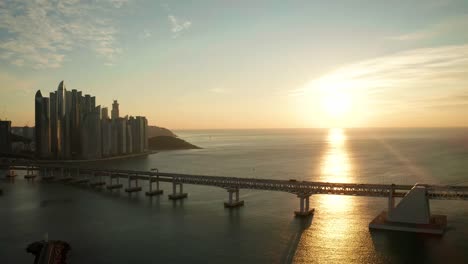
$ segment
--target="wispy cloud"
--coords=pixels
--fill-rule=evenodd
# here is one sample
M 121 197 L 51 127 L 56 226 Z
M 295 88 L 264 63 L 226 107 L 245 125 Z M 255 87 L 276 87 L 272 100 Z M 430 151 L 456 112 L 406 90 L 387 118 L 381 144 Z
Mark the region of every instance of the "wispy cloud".
M 177 37 L 181 32 L 186 30 L 190 28 L 192 24 L 192 22 L 187 20 L 183 20 L 178 18 L 175 16 L 170 14 L 169 16 L 168 14 L 168 19 L 170 23 L 172 34 L 173 32 L 173 37 Z
M 129 0 L 109 0 L 110 3 L 116 8 L 121 8 L 121 7 L 129 2 Z
M 315 94 L 324 89 L 338 89 L 356 97 L 367 98 L 363 101 L 385 110 L 391 111 L 405 109 L 447 107 L 463 106 L 468 104 L 468 45 L 455 45 L 411 50 L 343 66 L 319 78 L 312 80 L 304 86 L 290 92 L 295 96 L 301 96 L 307 93 Z
M 150 31 L 146 29 L 140 34 L 140 38 L 142 39 L 146 39 L 151 37 L 152 35 L 151 31 Z
M 111 20 L 105 18 L 112 8 L 121 8 L 128 0 L 110 0 L 94 2 L 75 0 L 60 0 L 56 1 L 11 1 L 3 2 L 0 6 L 0 29 L 6 30 L 7 34 L 0 39 L 0 52 L 9 55 L 0 56 L 0 59 L 19 66 L 27 65 L 36 68 L 57 68 L 61 66 L 69 52 L 77 48 L 83 48 L 90 49 L 107 61 L 112 61 L 122 51 L 117 46 L 116 36 L 117 30 L 112 24 Z
M 428 39 L 448 34 L 464 33 L 468 27 L 468 16 L 464 15 L 466 16 L 453 17 L 433 25 L 427 28 L 418 31 L 406 33 L 398 35 L 388 37 L 386 38 L 392 40 L 405 41 L 416 41 Z
M 218 88 L 220 87 L 216 88 L 209 89 L 210 92 L 218 94 L 223 94 L 228 92 L 228 90 L 223 88 Z

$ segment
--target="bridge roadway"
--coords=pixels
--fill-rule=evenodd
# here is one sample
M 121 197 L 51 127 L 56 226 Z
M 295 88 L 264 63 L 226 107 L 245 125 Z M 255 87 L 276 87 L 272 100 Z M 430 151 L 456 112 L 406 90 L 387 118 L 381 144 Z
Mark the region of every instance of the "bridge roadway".
M 44 175 L 44 168 L 48 171 L 61 171 L 63 170 L 71 175 L 82 176 L 86 175 L 105 176 L 109 176 L 128 179 L 130 185 L 130 179 L 147 180 L 166 182 L 170 182 L 175 185 L 190 184 L 220 187 L 228 190 L 251 189 L 258 190 L 279 191 L 286 192 L 300 196 L 309 196 L 315 194 L 349 195 L 356 196 L 381 197 L 389 197 L 390 193 L 395 197 L 402 197 L 415 186 L 411 185 L 375 184 L 339 183 L 285 180 L 246 178 L 217 176 L 182 174 L 178 173 L 127 170 L 82 168 L 65 166 L 54 166 L 50 165 L 34 164 L 33 170 L 41 170 Z M 431 185 L 427 184 L 418 184 L 426 187 L 428 199 L 447 200 L 468 200 L 468 186 Z M 16 164 L 9 169 L 18 170 L 28 170 L 30 164 Z

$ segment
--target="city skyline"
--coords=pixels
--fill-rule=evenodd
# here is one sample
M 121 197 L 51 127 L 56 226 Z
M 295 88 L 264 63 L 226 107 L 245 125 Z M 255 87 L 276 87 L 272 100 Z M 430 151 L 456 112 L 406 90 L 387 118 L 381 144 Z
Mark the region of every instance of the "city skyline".
M 63 80 L 59 84 L 56 91 L 50 93 L 50 97 L 44 97 L 39 89 L 35 95 L 35 154 L 37 158 L 46 159 L 62 160 L 83 159 L 88 160 L 142 153 L 146 152 L 148 148 L 147 128 L 148 124 L 147 119 L 143 116 L 120 116 L 119 103 L 115 99 L 112 105 L 111 118 L 108 114 L 108 108 L 96 104 L 96 97 L 74 89 L 68 91 Z
M 57 80 L 65 79 L 70 86 L 89 91 L 105 103 L 117 99 L 123 106 L 122 111 L 147 116 L 149 124 L 176 129 L 363 127 L 427 127 L 468 126 L 468 38 L 468 2 L 460 0 L 395 2 L 377 1 L 330 1 L 325 3 L 262 1 L 248 4 L 209 1 L 193 4 L 180 2 L 121 0 L 106 0 L 92 4 L 86 1 L 8 1 L 0 5 L 0 118 L 12 120 L 12 126 L 34 126 L 34 109 L 30 101 L 37 90 L 56 86 Z

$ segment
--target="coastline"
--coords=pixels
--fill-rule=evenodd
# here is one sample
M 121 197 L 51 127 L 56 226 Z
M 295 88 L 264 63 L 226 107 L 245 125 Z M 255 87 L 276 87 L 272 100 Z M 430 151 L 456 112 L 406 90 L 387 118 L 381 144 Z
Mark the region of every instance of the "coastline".
M 146 156 L 158 153 L 158 151 L 152 151 L 154 150 L 150 151 L 147 151 L 142 153 L 138 153 L 125 155 L 108 157 L 98 159 L 80 160 L 37 160 L 38 163 L 47 164 L 64 164 L 83 163 L 94 162 L 107 161 L 124 159 L 128 159 Z

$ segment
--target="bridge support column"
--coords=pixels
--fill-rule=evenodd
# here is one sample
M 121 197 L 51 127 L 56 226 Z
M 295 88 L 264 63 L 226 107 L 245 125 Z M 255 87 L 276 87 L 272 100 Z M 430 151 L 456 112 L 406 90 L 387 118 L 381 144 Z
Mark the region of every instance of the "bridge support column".
M 394 193 L 395 195 L 394 185 L 392 184 L 390 189 L 389 192 L 388 203 L 388 207 L 387 214 L 390 219 L 392 214 L 392 213 L 395 206 L 395 202 Z
M 296 217 L 304 217 L 309 216 L 313 214 L 315 209 L 310 209 L 309 206 L 309 199 L 311 195 L 309 194 L 299 194 L 297 197 L 299 198 L 300 206 L 299 211 L 296 211 L 294 212 Z
M 32 166 L 28 167 L 27 172 L 25 176 L 24 177 L 27 181 L 27 182 L 31 181 L 33 182 L 36 177 L 36 175 L 34 171 L 34 167 Z
M 176 182 L 176 180 L 174 177 L 173 182 L 173 193 L 168 195 L 168 198 L 172 200 L 174 200 L 183 199 L 188 197 L 188 195 L 187 193 L 183 193 L 183 184 L 181 183 Z M 177 194 L 177 184 L 179 187 L 179 191 Z
M 159 187 L 159 175 L 156 175 L 156 177 L 149 177 L 149 192 L 148 190 L 145 194 L 148 196 L 160 195 L 163 194 L 163 190 L 160 190 Z M 156 184 L 156 190 L 153 190 L 153 182 L 157 183 Z M 173 192 L 175 192 L 174 189 Z
M 135 174 L 135 175 L 133 178 L 129 173 L 128 178 L 128 188 L 125 189 L 125 192 L 131 193 L 134 192 L 138 192 L 142 190 L 143 189 L 139 186 L 138 185 L 138 174 Z M 135 186 L 133 187 L 131 186 L 131 182 L 133 181 L 135 182 Z
M 228 196 L 229 198 L 227 202 L 224 202 L 224 207 L 229 208 L 233 208 L 240 207 L 244 205 L 244 201 L 243 200 L 239 200 L 239 189 L 237 188 L 229 188 L 227 189 L 228 193 Z M 235 194 L 235 199 L 233 202 L 233 194 Z
M 119 179 L 120 178 L 119 175 L 114 175 L 111 173 L 109 173 L 110 183 L 108 186 L 105 187 L 109 190 L 118 189 L 119 189 L 123 187 L 123 184 L 120 184 Z M 116 179 L 114 184 L 114 178 Z
M 71 169 L 66 169 L 62 168 L 61 170 L 62 174 L 62 176 L 57 178 L 56 181 L 67 182 L 71 181 L 74 178 L 71 175 Z
M 6 174 L 6 176 L 5 174 L 6 178 L 10 181 L 8 182 L 14 183 L 15 179 L 15 178 L 17 175 L 15 170 L 14 170 L 10 167 L 9 166 Z
M 50 168 L 50 171 L 48 168 L 44 168 L 44 175 L 42 176 L 42 180 L 48 181 L 53 179 L 54 177 L 54 169 L 52 168 Z
M 90 187 L 96 188 L 100 188 L 104 186 L 106 184 L 105 181 L 102 180 L 102 172 L 98 172 L 97 175 L 94 172 L 93 174 L 93 178 L 89 184 Z M 96 175 L 98 179 L 96 181 Z

